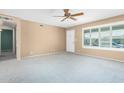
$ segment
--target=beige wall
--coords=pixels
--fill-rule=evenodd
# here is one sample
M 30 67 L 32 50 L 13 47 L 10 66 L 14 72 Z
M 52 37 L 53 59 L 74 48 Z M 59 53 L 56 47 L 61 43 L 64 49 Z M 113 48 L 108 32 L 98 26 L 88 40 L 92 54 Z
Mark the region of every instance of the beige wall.
M 32 22 L 30 21 L 22 20 L 21 23 L 21 56 L 23 57 L 35 55 L 44 54 L 55 52 L 65 51 L 66 43 L 66 36 L 65 29 L 58 27 L 46 25 L 42 26 L 41 27 L 39 23 Z
M 12 16 L 7 15 L 3 13 L 0 13 L 0 15 L 2 15 L 10 17 L 15 21 L 17 25 L 16 30 L 16 56 L 19 61 L 22 57 L 32 56 L 35 55 L 46 54 L 58 52 L 65 51 L 66 45 L 66 36 L 65 29 L 63 28 L 57 27 L 55 26 L 45 25 L 42 27 L 39 26 L 42 24 L 30 21 L 23 20 L 19 18 Z
M 120 15 L 122 16 L 118 16 L 110 18 L 109 18 L 102 20 L 97 21 L 85 24 L 79 25 L 68 29 L 75 29 L 75 46 L 76 50 L 75 48 L 77 54 L 87 55 L 96 56 L 102 57 L 115 59 L 118 60 L 124 61 L 124 52 L 110 51 L 105 50 L 91 49 L 82 48 L 82 28 L 93 26 L 105 24 L 119 21 L 124 21 L 124 15 Z

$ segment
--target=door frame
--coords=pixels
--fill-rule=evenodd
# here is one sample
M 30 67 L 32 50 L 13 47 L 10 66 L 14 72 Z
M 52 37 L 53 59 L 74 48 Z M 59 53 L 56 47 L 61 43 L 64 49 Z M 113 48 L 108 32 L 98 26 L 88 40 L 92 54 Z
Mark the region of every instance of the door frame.
M 15 41 L 16 39 L 15 43 L 16 45 L 15 46 L 16 50 L 15 48 L 16 54 L 16 58 L 19 62 L 21 59 L 21 19 L 13 16 L 10 16 L 0 12 L 1 17 L 2 16 L 5 16 L 12 19 L 15 23 L 16 24 L 15 33 Z M 1 26 L 1 25 L 0 24 L 0 26 Z
M 71 53 L 75 53 L 75 30 L 73 29 L 69 30 L 66 30 L 66 47 L 66 51 Z M 68 50 L 68 38 L 67 40 L 68 36 L 68 33 L 67 35 L 68 31 L 71 31 L 73 34 L 73 43 L 72 41 L 73 45 L 74 46 L 70 46 L 74 48 L 72 48 L 73 50 L 72 51 L 68 51 L 67 48 Z

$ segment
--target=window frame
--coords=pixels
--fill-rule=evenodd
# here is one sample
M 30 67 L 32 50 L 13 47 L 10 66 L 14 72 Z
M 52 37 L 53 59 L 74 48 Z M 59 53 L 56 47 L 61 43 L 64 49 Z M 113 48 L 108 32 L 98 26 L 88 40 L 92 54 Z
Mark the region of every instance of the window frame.
M 85 45 L 85 46 L 91 46 L 91 34 L 90 34 L 90 37 L 89 37 L 90 38 L 90 42 L 89 45 Z M 90 29 L 86 29 L 89 30 L 89 33 L 91 33 L 91 30 Z M 83 45 L 86 42 L 83 40 Z M 85 33 L 83 34 L 83 37 L 85 37 Z M 84 32 L 86 32 L 84 31 Z
M 95 48 L 99 47 L 100 39 L 100 34 L 99 36 L 100 32 L 99 34 L 99 28 L 93 28 L 91 29 L 90 30 L 90 46 Z M 91 30 L 93 29 L 98 29 L 98 46 L 92 46 L 92 41 L 91 43 L 92 40 L 91 35 L 92 31 Z
M 116 22 L 105 24 L 93 26 L 82 28 L 82 48 L 93 49 L 104 50 L 111 51 L 115 51 L 124 52 L 124 48 L 113 48 L 112 45 L 112 26 L 120 25 L 124 24 L 124 21 L 118 21 L 120 22 Z M 102 28 L 103 27 L 110 27 L 110 46 L 111 47 L 107 48 L 100 47 L 101 42 L 100 41 L 101 37 L 100 39 L 100 28 Z M 98 28 L 99 38 L 99 46 L 98 47 L 96 46 L 91 46 L 91 29 L 95 29 L 93 28 Z M 85 46 L 84 43 L 84 31 L 86 30 L 89 29 L 90 31 L 90 46 Z
M 104 27 L 100 27 L 99 30 L 99 37 L 100 35 L 99 39 L 99 43 L 100 41 L 99 46 L 101 48 L 105 48 L 107 47 L 101 47 L 101 29 L 105 27 L 109 27 L 110 39 L 109 37 L 110 41 L 109 40 L 110 47 L 107 48 L 110 48 L 111 48 L 112 44 L 112 36 L 111 38 L 112 34 L 111 31 L 112 33 L 111 28 L 110 26 L 102 26 Z

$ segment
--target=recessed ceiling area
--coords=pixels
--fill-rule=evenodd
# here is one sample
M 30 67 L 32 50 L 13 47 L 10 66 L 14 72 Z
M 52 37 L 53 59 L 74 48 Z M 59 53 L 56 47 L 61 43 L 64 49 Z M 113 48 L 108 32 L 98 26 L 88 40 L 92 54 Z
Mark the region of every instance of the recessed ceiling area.
M 85 14 L 82 16 L 74 17 L 78 20 L 76 21 L 74 21 L 69 19 L 65 21 L 61 22 L 62 18 L 54 17 L 55 16 L 60 16 L 64 15 L 64 13 L 62 9 L 0 9 L 0 12 L 13 16 L 21 18 L 27 20 L 29 20 L 45 24 L 53 25 L 62 27 L 66 28 L 77 25 L 86 23 L 98 20 L 103 19 L 110 17 L 124 14 L 124 9 L 71 9 L 68 11 L 72 13 L 72 14 L 80 12 L 82 12 Z

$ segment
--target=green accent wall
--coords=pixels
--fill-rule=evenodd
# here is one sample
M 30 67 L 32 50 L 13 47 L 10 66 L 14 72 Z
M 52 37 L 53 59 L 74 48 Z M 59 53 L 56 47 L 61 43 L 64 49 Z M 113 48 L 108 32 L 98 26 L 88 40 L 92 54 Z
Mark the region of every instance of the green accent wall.
M 12 52 L 13 48 L 13 31 L 12 30 L 4 29 L 3 30 L 1 33 L 1 51 L 4 52 Z

